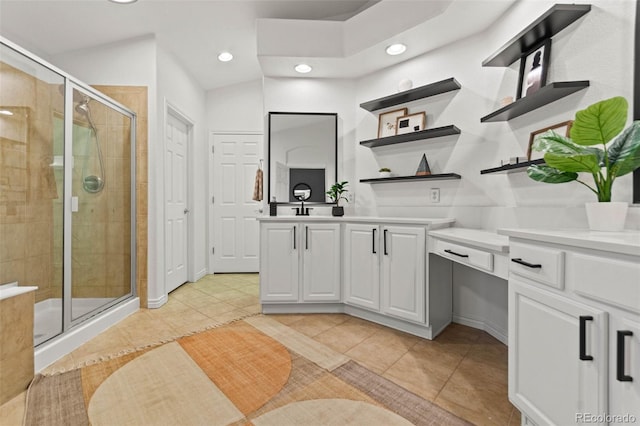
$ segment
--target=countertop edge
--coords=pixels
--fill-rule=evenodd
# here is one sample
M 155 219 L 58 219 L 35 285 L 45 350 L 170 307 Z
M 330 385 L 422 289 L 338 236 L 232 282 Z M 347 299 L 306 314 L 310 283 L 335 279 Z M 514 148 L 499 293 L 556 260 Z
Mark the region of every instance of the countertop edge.
M 590 231 L 586 229 L 562 230 L 526 229 L 520 229 L 506 228 L 497 230 L 498 234 L 504 235 L 515 238 L 528 239 L 541 242 L 561 244 L 578 247 L 596 250 L 636 256 L 640 256 L 640 231 L 631 230 L 627 230 L 619 232 L 608 232 Z
M 377 217 L 355 216 L 344 216 L 340 217 L 326 216 L 263 216 L 255 218 L 260 222 L 330 222 L 347 223 L 351 222 L 372 223 L 383 223 L 414 224 L 427 225 L 434 224 L 451 224 L 455 222 L 455 218 L 413 218 L 391 217 Z

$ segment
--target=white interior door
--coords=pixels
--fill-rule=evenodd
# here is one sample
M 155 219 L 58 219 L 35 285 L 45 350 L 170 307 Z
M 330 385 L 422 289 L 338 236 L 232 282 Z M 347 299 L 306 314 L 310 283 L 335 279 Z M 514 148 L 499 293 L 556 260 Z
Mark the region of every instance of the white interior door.
M 256 175 L 262 153 L 263 136 L 259 134 L 214 134 L 212 140 L 214 149 L 213 154 L 213 215 L 212 238 L 213 242 L 212 259 L 214 272 L 259 272 L 259 224 L 255 217 L 260 215 L 263 203 L 252 200 Z M 264 191 L 266 195 L 266 185 Z
M 169 112 L 167 116 L 165 166 L 165 182 L 166 222 L 165 226 L 166 280 L 167 293 L 173 290 L 187 281 L 188 241 L 188 221 L 189 215 L 187 195 L 187 158 L 190 124 L 183 121 Z

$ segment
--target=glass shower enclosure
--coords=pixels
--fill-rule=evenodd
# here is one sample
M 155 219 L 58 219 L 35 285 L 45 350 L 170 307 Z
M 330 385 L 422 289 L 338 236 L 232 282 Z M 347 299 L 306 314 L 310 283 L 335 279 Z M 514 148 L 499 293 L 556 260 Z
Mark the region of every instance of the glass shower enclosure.
M 135 139 L 136 117 L 132 111 L 61 71 L 47 64 L 6 40 L 0 38 L 0 284 L 16 282 L 20 285 L 37 286 L 34 326 L 35 344 L 39 345 L 71 329 L 85 320 L 135 296 Z

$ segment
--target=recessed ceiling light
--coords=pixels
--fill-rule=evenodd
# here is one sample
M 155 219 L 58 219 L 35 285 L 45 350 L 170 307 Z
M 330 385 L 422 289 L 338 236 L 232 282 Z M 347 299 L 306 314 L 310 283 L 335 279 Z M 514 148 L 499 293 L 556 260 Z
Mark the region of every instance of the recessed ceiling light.
M 233 59 L 233 55 L 231 53 L 227 52 L 223 52 L 218 55 L 218 60 L 225 62 L 231 61 Z
M 123 4 L 128 4 L 136 2 L 138 0 L 108 0 L 114 3 Z
M 397 55 L 401 54 L 406 51 L 406 45 L 399 43 L 395 44 L 392 44 L 386 48 L 386 53 L 390 55 Z
M 6 110 L 0 110 L 0 115 L 10 116 L 14 115 L 13 112 Z
M 309 73 L 312 69 L 312 67 L 306 64 L 299 64 L 294 67 L 294 69 L 299 73 Z

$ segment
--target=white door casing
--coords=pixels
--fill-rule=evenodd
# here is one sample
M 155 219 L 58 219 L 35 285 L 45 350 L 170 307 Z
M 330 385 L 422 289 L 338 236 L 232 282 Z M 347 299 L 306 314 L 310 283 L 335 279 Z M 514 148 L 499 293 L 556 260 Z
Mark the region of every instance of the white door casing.
M 210 265 L 209 272 L 259 272 L 259 224 L 255 217 L 261 214 L 263 203 L 252 199 L 256 174 L 262 155 L 263 136 L 259 134 L 228 134 L 214 133 L 211 140 L 210 183 L 213 189 L 210 198 L 213 213 L 210 217 L 209 233 L 210 249 Z
M 172 114 L 172 110 L 168 108 L 165 141 L 165 180 L 164 185 L 166 216 L 165 227 L 166 286 L 166 293 L 170 292 L 188 280 L 188 220 L 189 216 L 187 195 L 188 191 L 187 186 L 188 144 L 191 125 L 176 114 Z

